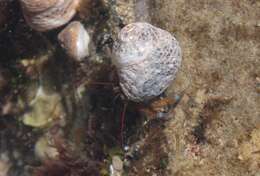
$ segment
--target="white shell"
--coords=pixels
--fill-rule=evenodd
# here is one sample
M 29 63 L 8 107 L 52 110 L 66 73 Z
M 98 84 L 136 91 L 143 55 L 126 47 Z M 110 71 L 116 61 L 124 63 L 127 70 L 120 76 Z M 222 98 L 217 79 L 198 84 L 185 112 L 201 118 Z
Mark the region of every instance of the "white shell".
M 171 83 L 175 77 L 181 62 L 181 49 L 177 40 L 168 32 L 153 26 L 151 24 L 138 22 L 130 24 L 123 28 L 118 35 L 118 39 L 115 44 L 113 50 L 113 63 L 116 65 L 120 82 L 120 86 L 123 92 L 128 99 L 137 102 L 149 100 L 161 94 Z
M 38 31 L 45 31 L 57 28 L 67 23 L 75 15 L 79 2 L 79 0 L 20 0 L 20 1 L 25 19 L 28 25 L 32 28 Z
M 60 32 L 58 36 L 58 39 L 61 45 L 69 56 L 74 59 L 78 61 L 82 60 L 85 57 L 89 55 L 89 46 L 90 38 L 88 33 L 84 27 L 80 22 L 76 21 L 75 21 L 71 23 L 68 26 Z

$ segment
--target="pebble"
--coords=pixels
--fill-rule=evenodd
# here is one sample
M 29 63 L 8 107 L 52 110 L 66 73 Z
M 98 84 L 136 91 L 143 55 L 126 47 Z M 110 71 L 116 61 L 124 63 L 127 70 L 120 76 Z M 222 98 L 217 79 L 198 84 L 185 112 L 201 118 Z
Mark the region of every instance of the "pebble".
M 122 171 L 123 169 L 123 163 L 120 157 L 118 156 L 113 156 L 112 159 L 112 164 L 114 169 L 118 171 Z
M 9 159 L 5 154 L 1 154 L 0 159 L 0 176 L 8 176 L 8 173 L 11 167 L 11 162 L 10 164 Z

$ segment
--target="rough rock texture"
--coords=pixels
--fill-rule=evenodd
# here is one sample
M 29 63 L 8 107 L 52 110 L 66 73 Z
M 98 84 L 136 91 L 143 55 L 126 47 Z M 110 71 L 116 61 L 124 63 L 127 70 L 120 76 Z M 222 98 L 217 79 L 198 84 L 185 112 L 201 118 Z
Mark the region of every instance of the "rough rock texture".
M 228 1 L 224 0 L 218 0 L 210 2 L 206 0 L 194 1 L 184 0 L 155 0 L 153 3 L 153 23 L 171 32 L 175 33 L 183 51 L 183 61 L 181 71 L 172 87 L 169 90 L 169 95 L 180 92 L 186 88 L 182 99 L 172 116 L 174 117 L 167 125 L 165 132 L 167 136 L 170 149 L 169 154 L 169 175 L 181 176 L 214 175 L 243 176 L 256 176 L 260 171 L 259 148 L 256 149 L 257 144 L 253 141 L 260 128 L 260 110 L 259 91 L 260 63 L 260 29 L 259 25 L 260 13 L 260 2 L 253 0 L 248 1 L 244 0 L 240 1 L 232 0 Z M 247 151 L 243 151 L 246 144 L 252 147 Z

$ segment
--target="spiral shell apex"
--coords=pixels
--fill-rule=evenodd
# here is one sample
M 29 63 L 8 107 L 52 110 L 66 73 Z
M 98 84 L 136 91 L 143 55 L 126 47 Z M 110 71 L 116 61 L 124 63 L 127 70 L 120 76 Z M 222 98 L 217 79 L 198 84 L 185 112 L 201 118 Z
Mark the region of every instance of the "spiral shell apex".
M 181 49 L 177 40 L 168 32 L 147 23 L 132 23 L 123 28 L 118 35 L 118 39 L 115 43 L 113 50 L 113 63 L 115 64 L 119 76 L 120 86 L 123 92 L 128 99 L 136 102 L 147 101 L 161 94 L 172 83 L 181 64 Z
M 75 15 L 76 11 L 77 8 L 79 4 L 79 0 L 20 0 L 20 1 L 25 19 L 28 25 L 32 28 L 38 31 L 47 31 L 61 26 L 67 23 Z
M 80 22 L 76 21 L 73 21 L 75 22 L 71 22 L 64 30 L 59 33 L 58 38 L 59 42 L 69 56 L 77 61 L 80 61 L 85 57 L 89 55 L 89 47 L 90 37 L 88 33 L 84 27 Z

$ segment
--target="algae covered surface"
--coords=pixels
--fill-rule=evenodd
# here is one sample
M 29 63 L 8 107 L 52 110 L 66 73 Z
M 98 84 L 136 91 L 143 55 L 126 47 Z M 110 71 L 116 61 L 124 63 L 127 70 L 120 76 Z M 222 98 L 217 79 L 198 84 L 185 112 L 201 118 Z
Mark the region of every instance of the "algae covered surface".
M 80 10 L 73 19 L 81 22 L 92 37 L 89 46 L 90 56 L 79 62 L 72 60 L 58 44 L 57 36 L 64 26 L 49 32 L 42 33 L 33 30 L 26 24 L 18 0 L 0 1 L 0 150 L 0 176 L 55 176 L 59 175 L 78 176 L 113 176 L 117 175 L 142 176 L 260 176 L 260 0 L 217 0 L 213 1 L 205 0 L 110 0 L 82 1 Z M 136 21 L 144 21 L 168 31 L 176 37 L 182 47 L 182 64 L 175 80 L 163 95 L 149 103 L 136 103 L 125 101 L 119 87 L 115 69 L 111 63 L 111 49 L 117 34 L 122 27 Z
M 183 98 L 180 103 L 175 109 L 173 115 L 173 119 L 169 121 L 164 131 L 167 137 L 167 144 L 169 147 L 169 161 L 168 168 L 170 172 L 169 175 L 194 175 L 224 175 L 233 176 L 245 175 L 256 176 L 260 174 L 259 138 L 260 128 L 260 99 L 259 88 L 260 66 L 260 31 L 259 22 L 260 16 L 260 1 L 239 1 L 233 0 L 229 1 L 221 0 L 214 1 L 200 0 L 191 1 L 173 0 L 156 1 L 152 4 L 155 9 L 153 12 L 153 23 L 175 34 L 181 45 L 183 54 L 182 72 L 168 92 L 185 89 Z

